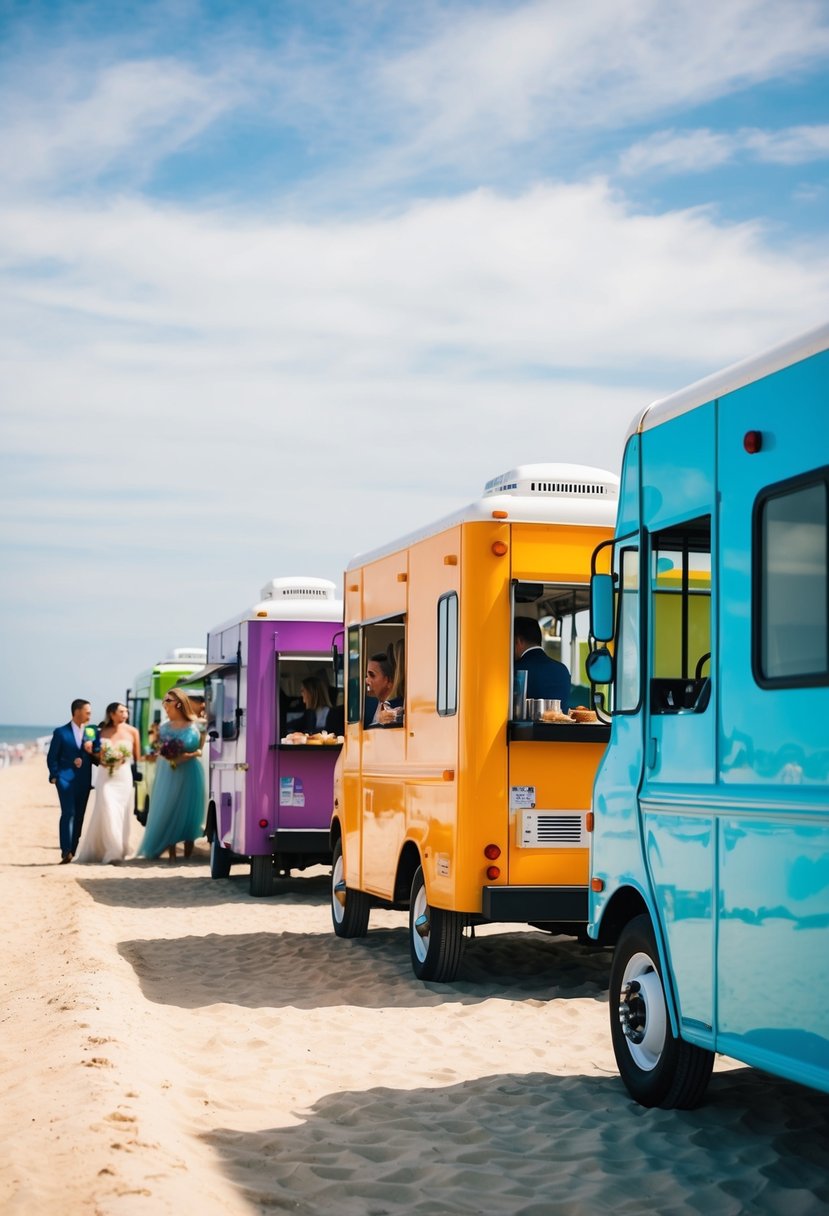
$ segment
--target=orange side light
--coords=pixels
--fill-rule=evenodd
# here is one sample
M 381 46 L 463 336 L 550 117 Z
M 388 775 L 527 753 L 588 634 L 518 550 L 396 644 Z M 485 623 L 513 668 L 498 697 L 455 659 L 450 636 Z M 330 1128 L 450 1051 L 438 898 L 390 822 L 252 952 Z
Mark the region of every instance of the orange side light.
M 588 833 L 592 833 L 594 829 L 594 815 L 592 811 L 586 813 L 585 820 L 585 828 Z
M 508 545 L 502 541 L 494 541 L 491 546 L 491 550 L 495 556 L 501 557 L 507 554 L 508 550 Z
M 493 519 L 508 519 L 508 512 L 501 510 L 493 510 L 491 514 Z
M 598 893 L 604 890 L 605 885 L 604 880 L 597 878 L 593 878 L 590 885 L 592 890 Z

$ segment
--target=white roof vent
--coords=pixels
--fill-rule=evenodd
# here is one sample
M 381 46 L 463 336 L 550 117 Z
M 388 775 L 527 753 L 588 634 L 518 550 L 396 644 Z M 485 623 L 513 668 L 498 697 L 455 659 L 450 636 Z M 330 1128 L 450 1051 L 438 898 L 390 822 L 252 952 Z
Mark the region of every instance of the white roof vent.
M 262 601 L 291 601 L 299 599 L 324 602 L 325 601 L 333 602 L 337 599 L 335 584 L 329 580 L 314 578 L 285 577 L 274 579 L 264 586 L 260 594 Z
M 517 467 L 489 480 L 484 488 L 484 498 L 507 493 L 523 497 L 537 497 L 579 499 L 618 499 L 618 478 L 604 470 L 587 466 L 564 464 L 531 464 Z
M 205 664 L 207 657 L 207 652 L 205 648 L 194 648 L 176 648 L 170 651 L 168 658 L 164 661 L 184 664 Z

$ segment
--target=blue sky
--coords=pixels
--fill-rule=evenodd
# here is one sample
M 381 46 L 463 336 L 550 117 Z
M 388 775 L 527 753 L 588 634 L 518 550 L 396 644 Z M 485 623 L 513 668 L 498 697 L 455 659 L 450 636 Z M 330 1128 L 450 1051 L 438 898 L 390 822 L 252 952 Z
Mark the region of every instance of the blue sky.
M 301 572 L 339 580 L 346 561 L 476 497 L 487 479 L 516 463 L 560 459 L 618 469 L 628 421 L 647 401 L 825 320 L 829 310 L 829 95 L 829 4 L 762 0 L 608 0 L 406 4 L 367 0 L 337 3 L 0 3 L 0 301 L 2 566 L 0 723 L 65 721 L 70 698 L 90 695 L 96 711 L 172 647 L 202 643 L 208 627 L 253 603 L 269 578 Z

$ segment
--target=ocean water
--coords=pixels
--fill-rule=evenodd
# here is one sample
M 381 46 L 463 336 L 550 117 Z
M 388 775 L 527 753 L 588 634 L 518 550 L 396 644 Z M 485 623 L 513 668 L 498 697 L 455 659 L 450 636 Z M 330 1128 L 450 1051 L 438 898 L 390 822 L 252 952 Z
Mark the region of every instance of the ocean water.
M 32 743 L 40 737 L 52 734 L 56 724 L 50 725 L 32 725 L 0 724 L 0 747 L 4 744 L 11 745 Z

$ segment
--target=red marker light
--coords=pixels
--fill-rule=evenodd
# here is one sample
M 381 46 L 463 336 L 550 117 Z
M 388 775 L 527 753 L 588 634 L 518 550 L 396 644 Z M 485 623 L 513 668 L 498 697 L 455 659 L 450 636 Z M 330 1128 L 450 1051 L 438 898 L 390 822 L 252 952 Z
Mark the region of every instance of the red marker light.
M 495 866 L 489 866 L 486 871 L 486 875 L 489 880 L 493 881 L 499 878 L 501 872 L 499 867 Z
M 501 854 L 500 848 L 495 844 L 488 844 L 483 851 L 486 858 L 493 861 L 498 859 Z
M 749 454 L 755 454 L 761 451 L 762 447 L 762 431 L 750 430 L 745 433 L 743 441 L 744 450 Z
M 266 819 L 261 819 L 257 822 L 259 822 L 259 827 L 262 828 L 266 828 L 268 825 L 268 820 Z

